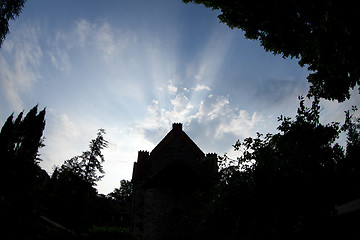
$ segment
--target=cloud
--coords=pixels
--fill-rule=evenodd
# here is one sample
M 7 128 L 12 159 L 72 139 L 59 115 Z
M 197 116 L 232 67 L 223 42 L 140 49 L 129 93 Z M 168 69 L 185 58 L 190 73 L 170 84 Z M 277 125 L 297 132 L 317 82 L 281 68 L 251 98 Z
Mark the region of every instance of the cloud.
M 172 123 L 177 122 L 183 123 L 184 129 L 195 141 L 199 140 L 199 146 L 203 147 L 204 151 L 214 152 L 221 151 L 220 154 L 224 153 L 224 149 L 229 149 L 234 142 L 238 139 L 247 137 L 254 136 L 259 126 L 265 123 L 262 115 L 256 112 L 250 113 L 245 110 L 239 110 L 238 107 L 232 105 L 228 96 L 221 96 L 210 94 L 204 99 L 198 103 L 191 101 L 186 95 L 192 93 L 190 90 L 184 91 L 179 88 L 178 92 L 170 100 L 170 108 L 166 108 L 168 104 L 159 100 L 153 100 L 147 110 L 147 117 L 142 121 L 137 123 L 133 131 L 137 133 L 137 138 L 146 140 L 154 146 L 161 140 L 170 129 Z M 191 88 L 193 92 L 195 88 Z M 146 150 L 153 150 L 151 149 L 143 149 Z
M 229 114 L 228 110 L 230 109 L 227 107 L 229 103 L 228 97 L 222 96 L 215 96 L 211 94 L 210 94 L 207 99 L 201 101 L 200 104 L 198 112 L 192 118 L 196 119 L 201 122 L 212 120 L 219 117 L 221 115 L 225 115 L 225 116 Z
M 238 110 L 238 108 L 231 105 L 228 97 L 224 96 L 218 96 L 210 95 L 207 99 L 201 102 L 199 110 L 192 118 L 197 121 L 205 127 L 208 128 L 207 132 L 207 136 L 209 137 L 213 136 L 214 138 L 219 140 L 223 139 L 226 134 L 232 134 L 238 137 L 244 137 L 251 136 L 255 133 L 253 131 L 258 124 L 262 123 L 262 118 L 261 114 L 255 112 L 251 114 L 244 110 Z
M 71 29 L 65 29 L 57 32 L 55 39 L 52 40 L 53 44 L 52 49 L 48 53 L 51 60 L 55 67 L 61 70 L 68 70 L 71 65 L 71 55 L 75 52 L 78 54 L 85 54 L 88 56 L 100 56 L 100 58 L 107 63 L 112 63 L 115 59 L 119 59 L 124 55 L 131 44 L 136 41 L 137 37 L 132 31 L 119 29 L 112 26 L 106 21 L 91 22 L 84 19 L 82 19 L 75 22 Z
M 38 70 L 43 54 L 41 49 L 38 40 L 40 33 L 39 29 L 36 26 L 36 24 L 30 25 L 31 24 L 26 24 L 7 38 L 4 44 L 4 53 L 0 58 L 0 77 L 3 88 L 3 90 L 13 109 L 20 111 L 25 108 L 22 95 L 31 91 L 33 84 L 41 77 Z
M 47 126 L 45 130 L 45 148 L 41 149 L 41 154 L 43 160 L 42 165 L 48 172 L 51 172 L 53 165 L 61 165 L 63 161 L 69 159 L 74 156 L 81 154 L 78 149 L 86 150 L 87 144 L 90 139 L 85 138 L 89 135 L 84 133 L 85 129 L 80 127 L 78 123 L 66 113 L 58 113 L 52 109 L 47 110 Z
M 120 41 L 115 39 L 115 29 L 114 29 L 106 22 L 99 26 L 95 26 L 95 30 L 93 31 L 94 35 L 94 39 L 97 47 L 103 54 L 104 60 L 106 61 L 110 61 L 123 50 L 123 46 L 124 45 L 120 44 Z
M 169 121 L 176 122 L 183 122 L 187 121 L 187 118 L 193 107 L 193 106 L 190 102 L 190 100 L 182 93 L 178 93 L 175 98 L 171 100 L 171 104 L 173 105 L 173 108 L 171 112 L 166 112 L 167 118 L 171 120 Z
M 169 81 L 169 83 L 168 87 L 167 87 L 169 92 L 172 94 L 176 94 L 178 90 L 178 88 L 177 87 L 173 85 L 172 81 Z
M 96 29 L 94 29 L 94 26 L 88 21 L 84 19 L 81 19 L 75 23 L 75 29 L 73 30 L 76 37 L 77 37 L 78 41 L 77 43 L 81 46 L 85 46 L 87 43 L 89 38 Z
M 142 134 L 144 138 L 149 140 L 150 142 L 155 143 L 155 141 L 159 140 L 159 136 L 164 135 L 173 122 L 181 122 L 183 123 L 191 121 L 191 113 L 194 107 L 190 101 L 184 93 L 180 92 L 173 97 L 170 101 L 171 109 L 161 108 L 159 100 L 153 100 L 151 104 L 147 108 L 148 117 L 141 122 L 137 124 L 134 128 L 138 134 Z M 168 103 L 160 103 L 166 105 Z
M 192 89 L 195 91 L 207 90 L 209 91 L 212 89 L 210 87 L 205 85 L 198 84 Z

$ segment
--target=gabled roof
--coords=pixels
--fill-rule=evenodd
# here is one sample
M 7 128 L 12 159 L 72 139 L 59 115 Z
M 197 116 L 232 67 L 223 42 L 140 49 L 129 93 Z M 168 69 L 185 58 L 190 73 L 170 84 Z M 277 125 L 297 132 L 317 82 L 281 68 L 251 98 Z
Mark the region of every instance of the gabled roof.
M 179 169 L 185 167 L 197 173 L 202 172 L 199 170 L 200 166 L 200 161 L 196 161 L 205 157 L 205 155 L 202 151 L 182 129 L 182 123 L 173 123 L 172 129 L 159 143 L 150 153 L 146 151 L 139 151 L 137 162 L 134 162 L 133 174 L 132 181 L 142 181 L 147 179 L 151 179 L 155 177 L 166 176 L 169 169 L 173 169 L 177 164 L 181 163 Z M 167 173 L 164 175 L 164 170 Z
M 205 155 L 202 151 L 191 139 L 182 129 L 182 124 L 180 123 L 173 123 L 172 128 L 172 129 L 159 143 L 151 152 L 150 154 L 150 158 L 156 158 L 159 153 L 163 150 L 166 145 L 174 139 L 176 138 L 180 138 L 198 157 L 204 157 Z

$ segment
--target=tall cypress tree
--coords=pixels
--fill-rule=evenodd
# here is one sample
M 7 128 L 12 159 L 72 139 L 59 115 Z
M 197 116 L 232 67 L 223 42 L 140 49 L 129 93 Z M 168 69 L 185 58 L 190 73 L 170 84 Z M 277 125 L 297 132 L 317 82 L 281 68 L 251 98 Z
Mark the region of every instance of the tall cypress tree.
M 42 137 L 45 126 L 45 109 L 44 109 L 38 113 L 38 107 L 37 105 L 30 110 L 23 119 L 23 112 L 20 113 L 14 121 L 14 114 L 10 115 L 1 130 L 0 135 L 0 141 L 1 171 L 1 183 L 2 187 L 1 196 L 8 204 L 29 198 L 31 194 L 39 167 L 39 156 L 38 151 L 40 147 L 44 146 Z

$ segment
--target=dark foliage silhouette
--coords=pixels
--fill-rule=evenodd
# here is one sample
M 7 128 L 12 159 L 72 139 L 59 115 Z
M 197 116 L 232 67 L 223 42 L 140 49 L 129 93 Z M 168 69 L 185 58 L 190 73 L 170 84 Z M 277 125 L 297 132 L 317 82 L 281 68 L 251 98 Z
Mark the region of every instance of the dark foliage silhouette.
M 70 159 L 71 160 L 66 160 L 64 164 L 56 171 L 63 172 L 70 172 L 75 175 L 82 179 L 88 183 L 92 186 L 96 185 L 96 182 L 100 180 L 104 176 L 98 174 L 104 174 L 102 163 L 104 162 L 104 157 L 101 151 L 108 146 L 108 142 L 104 139 L 105 129 L 99 129 L 96 138 L 90 141 L 89 150 L 82 153 L 82 155 L 76 156 Z
M 104 173 L 102 164 L 104 161 L 104 157 L 101 150 L 107 146 L 107 141 L 104 139 L 105 129 L 99 129 L 96 138 L 90 141 L 89 150 L 80 155 L 65 161 L 61 167 L 56 167 L 51 177 L 50 190 L 50 215 L 57 219 L 60 222 L 65 222 L 70 227 L 74 229 L 81 230 L 88 228 L 96 216 L 91 215 L 95 212 L 91 211 L 94 204 L 97 200 L 97 190 L 94 188 L 96 181 L 100 180 L 102 176 L 98 176 L 98 171 L 102 174 Z
M 221 179 L 214 189 L 212 194 L 203 197 L 205 208 L 202 213 L 203 218 L 197 229 L 197 238 L 218 239 L 305 239 L 311 237 L 354 237 L 356 233 L 345 230 L 336 214 L 336 205 L 360 197 L 360 187 L 358 183 L 359 171 L 358 157 L 352 160 L 352 156 L 359 156 L 359 120 L 347 112 L 345 124 L 341 128 L 339 123 L 321 124 L 319 118 L 320 109 L 318 99 L 314 100 L 311 108 L 307 108 L 302 97 L 297 115 L 294 120 L 287 117 L 280 116 L 279 133 L 273 135 L 269 134 L 264 136 L 260 134 L 255 138 L 247 138 L 234 144 L 234 150 L 239 151 L 240 155 L 237 159 L 231 159 L 226 156 L 220 158 Z M 346 154 L 341 146 L 335 143 L 341 130 L 347 131 L 348 140 Z M 354 222 L 360 216 L 356 216 L 350 222 Z
M 131 181 L 125 180 L 121 180 L 120 182 L 120 186 L 119 188 L 115 188 L 114 191 L 109 194 L 108 193 L 108 197 L 120 202 L 131 202 L 133 187 Z
M 287 1 L 255 1 L 247 0 L 243 1 L 233 0 L 228 1 L 216 0 L 184 0 L 185 3 L 192 2 L 204 5 L 209 8 L 222 10 L 219 16 L 220 21 L 226 24 L 231 28 L 239 28 L 245 31 L 245 36 L 250 39 L 259 40 L 264 49 L 275 54 L 280 54 L 284 57 L 299 58 L 299 66 L 307 66 L 312 73 L 308 76 L 308 80 L 311 85 L 309 95 L 334 100 L 343 101 L 350 98 L 350 90 L 360 83 L 360 64 L 358 56 L 360 53 L 358 27 L 358 13 L 360 8 L 356 2 L 350 3 L 336 0 L 320 1 L 314 1 L 310 0 L 302 1 L 291 0 Z
M 5 38 L 9 31 L 9 21 L 14 19 L 19 16 L 26 1 L 27 0 L 1 0 L 0 3 L 0 46 L 1 48 L 3 41 L 4 43 Z
M 129 199 L 131 195 L 131 184 L 124 180 L 118 191 L 127 194 L 121 202 L 109 196 L 99 195 L 94 187 L 96 182 L 101 179 L 104 173 L 102 165 L 104 158 L 101 150 L 108 145 L 104 137 L 105 131 L 100 128 L 96 138 L 90 141 L 89 150 L 80 155 L 65 162 L 62 166 L 55 169 L 51 177 L 39 166 L 40 158 L 38 151 L 44 144 L 43 132 L 45 125 L 45 109 L 39 112 L 37 105 L 25 115 L 22 111 L 15 119 L 14 114 L 8 117 L 1 130 L 0 137 L 1 175 L 0 212 L 2 219 L 2 239 L 111 239 L 115 238 L 124 239 L 132 239 L 128 230 L 129 220 Z
M 320 123 L 320 107 L 318 98 L 313 100 L 311 107 L 305 106 L 305 99 L 301 97 L 297 114 L 294 119 L 282 116 L 279 117 L 278 133 L 263 135 L 238 141 L 233 146 L 235 151 L 239 152 L 239 157 L 233 160 L 226 156 L 219 158 L 220 170 L 209 186 L 210 190 L 196 193 L 197 200 L 189 212 L 174 211 L 174 220 L 196 239 L 307 239 L 311 237 L 349 239 L 358 237 L 357 225 L 359 218 L 359 210 L 340 216 L 337 211 L 341 205 L 360 198 L 360 120 L 357 107 L 345 112 L 344 125 L 336 122 L 326 124 Z M 132 239 L 129 229 L 130 217 L 130 206 L 133 190 L 132 183 L 121 179 L 119 187 L 106 196 L 97 193 L 95 186 L 104 174 L 102 165 L 105 160 L 102 151 L 108 144 L 104 137 L 105 131 L 100 128 L 95 139 L 90 141 L 89 150 L 78 156 L 65 161 L 63 165 L 55 168 L 51 178 L 39 165 L 40 160 L 39 149 L 44 146 L 42 137 L 45 126 L 45 109 L 39 112 L 37 105 L 25 115 L 22 111 L 15 119 L 14 114 L 8 117 L 0 132 L 1 179 L 0 212 L 5 222 L 2 226 L 4 239 Z M 345 149 L 335 142 L 343 131 L 347 136 Z M 187 185 L 196 184 L 195 180 Z M 208 171 L 213 171 L 211 165 Z M 217 157 L 213 153 L 210 157 Z
M 130 239 L 130 234 L 127 229 L 129 224 L 129 219 L 131 188 L 131 183 L 125 180 L 121 181 L 121 186 L 108 196 L 99 195 L 95 188 L 96 182 L 100 180 L 103 176 L 104 172 L 102 164 L 105 160 L 102 151 L 108 144 L 104 137 L 105 133 L 105 129 L 99 129 L 96 138 L 90 141 L 89 150 L 84 152 L 80 155 L 65 161 L 63 165 L 55 168 L 48 185 L 45 203 L 47 216 L 76 233 L 75 238 L 94 239 L 100 238 L 105 239 L 110 239 L 116 237 L 126 239 Z M 121 201 L 115 196 L 119 196 L 118 192 L 126 193 Z
M 39 148 L 44 147 L 42 135 L 45 125 L 45 109 L 38 113 L 38 106 L 34 106 L 23 118 L 23 111 L 14 119 L 14 114 L 9 116 L 1 130 L 0 135 L 0 143 L 1 169 L 0 178 L 1 190 L 0 194 L 1 210 L 1 216 L 7 219 L 5 227 L 5 237 L 10 237 L 16 234 L 23 234 L 17 231 L 16 226 L 21 224 L 25 229 L 30 231 L 31 227 L 30 223 L 33 216 L 33 206 L 36 202 L 38 193 L 45 182 L 47 178 L 47 174 L 40 168 L 38 164 L 40 160 L 38 152 Z

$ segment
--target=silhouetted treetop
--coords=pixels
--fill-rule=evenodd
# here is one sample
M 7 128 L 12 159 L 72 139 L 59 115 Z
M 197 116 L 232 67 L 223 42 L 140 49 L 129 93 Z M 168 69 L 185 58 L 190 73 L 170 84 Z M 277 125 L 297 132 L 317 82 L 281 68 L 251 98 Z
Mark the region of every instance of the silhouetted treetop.
M 16 16 L 17 18 L 19 15 L 24 5 L 26 0 L 1 0 L 0 3 L 0 46 L 1 48 L 3 42 L 5 39 L 5 37 L 9 31 L 9 20 L 14 20 Z
M 219 158 L 221 179 L 213 190 L 212 195 L 206 196 L 203 205 L 206 210 L 202 213 L 202 220 L 198 222 L 199 236 L 195 239 L 305 239 L 316 236 L 323 238 L 336 238 L 350 239 L 358 235 L 357 226 L 347 227 L 353 222 L 358 222 L 359 216 L 359 211 L 351 213 L 345 217 L 337 214 L 337 206 L 359 198 L 360 194 L 360 166 L 359 162 L 360 146 L 360 118 L 356 117 L 356 107 L 345 113 L 345 124 L 341 125 L 337 122 L 323 124 L 320 120 L 320 109 L 319 100 L 315 98 L 310 108 L 305 105 L 304 98 L 300 96 L 300 105 L 295 118 L 280 116 L 277 134 L 259 134 L 254 138 L 250 137 L 243 140 L 238 140 L 233 146 L 235 151 L 239 151 L 239 156 L 235 160 L 226 156 Z M 336 141 L 341 132 L 345 132 L 347 136 L 346 152 Z
M 360 83 L 360 61 L 358 57 L 360 53 L 360 36 L 358 32 L 358 15 L 360 8 L 359 4 L 336 0 L 318 1 L 309 0 L 299 1 L 292 0 L 284 1 L 274 1 L 230 0 L 226 1 L 220 0 L 184 0 L 185 3 L 192 2 L 204 5 L 209 8 L 222 10 L 219 16 L 220 21 L 226 24 L 231 28 L 239 28 L 245 31 L 245 36 L 250 39 L 259 40 L 264 49 L 275 54 L 280 54 L 284 57 L 299 58 L 299 66 L 307 66 L 312 73 L 307 77 L 310 84 L 309 96 L 315 96 L 331 100 L 343 101 L 350 98 L 350 90 Z
M 102 150 L 108 146 L 108 141 L 104 137 L 105 133 L 105 129 L 99 129 L 96 138 L 91 140 L 89 146 L 89 150 L 82 153 L 82 155 L 76 156 L 70 159 L 65 161 L 63 165 L 56 170 L 60 173 L 65 174 L 69 174 L 77 177 L 88 183 L 92 186 L 96 185 L 96 182 L 100 180 L 104 176 L 104 172 L 102 164 L 105 160 L 103 155 Z
M 133 187 L 131 181 L 125 180 L 121 180 L 120 182 L 120 186 L 119 188 L 115 188 L 113 192 L 109 193 L 108 196 L 109 197 L 119 202 L 130 202 L 132 197 Z
M 37 105 L 27 113 L 25 117 L 23 117 L 23 111 L 18 115 L 14 121 L 14 114 L 10 115 L 4 124 L 0 132 L 1 154 L 4 158 L 2 159 L 9 159 L 16 158 L 22 161 L 27 161 L 36 163 L 40 160 L 38 157 L 38 149 L 44 146 L 42 137 L 43 131 L 45 127 L 45 118 L 46 110 L 44 109 L 38 113 L 38 107 Z
M 1 208 L 1 216 L 9 214 L 15 215 L 14 211 L 14 206 L 16 206 L 16 211 L 19 211 L 20 216 L 26 215 L 25 212 L 30 213 L 34 193 L 42 179 L 46 174 L 38 165 L 40 160 L 38 150 L 44 146 L 42 136 L 45 125 L 45 108 L 38 113 L 38 106 L 34 106 L 25 116 L 22 111 L 15 119 L 13 113 L 8 117 L 1 130 L 0 135 L 0 162 L 1 166 L 0 171 L 0 193 L 1 205 L 12 206 L 8 209 Z

